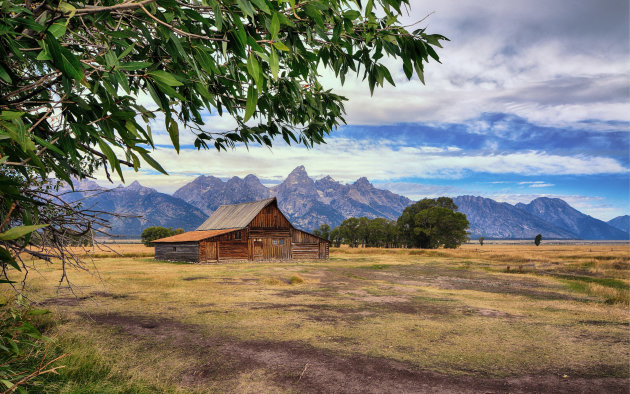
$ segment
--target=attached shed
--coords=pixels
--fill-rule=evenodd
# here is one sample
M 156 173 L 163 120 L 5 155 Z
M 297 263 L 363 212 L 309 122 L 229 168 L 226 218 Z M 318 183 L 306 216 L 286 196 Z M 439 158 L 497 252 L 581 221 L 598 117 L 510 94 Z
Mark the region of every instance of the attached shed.
M 330 241 L 295 228 L 291 224 L 278 207 L 276 197 L 254 202 L 220 206 L 197 230 L 155 240 L 155 259 L 197 262 L 216 262 L 232 260 L 262 261 L 267 260 L 315 259 L 328 259 Z

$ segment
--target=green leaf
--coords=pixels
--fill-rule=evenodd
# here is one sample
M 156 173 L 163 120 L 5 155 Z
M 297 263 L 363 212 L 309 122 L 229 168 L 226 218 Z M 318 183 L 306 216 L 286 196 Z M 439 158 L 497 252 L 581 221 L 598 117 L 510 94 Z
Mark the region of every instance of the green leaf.
M 174 75 L 165 71 L 161 70 L 156 70 L 148 73 L 148 75 L 152 76 L 155 80 L 164 84 L 168 86 L 182 86 L 183 84 L 176 79 Z
M 276 81 L 278 79 L 279 67 L 279 60 L 278 55 L 276 51 L 272 46 L 270 49 L 269 61 L 269 65 L 273 76 Z
M 19 271 L 21 271 L 21 267 L 19 265 L 15 260 L 8 250 L 3 247 L 0 247 L 0 262 L 4 265 L 8 265 Z
M 221 9 L 219 4 L 218 3 L 213 6 L 213 11 L 215 18 L 215 26 L 219 32 L 222 30 L 223 18 Z
M 135 47 L 135 43 L 133 43 L 123 51 L 117 58 L 119 60 L 123 58 L 129 54 L 134 48 Z
M 374 2 L 373 0 L 369 0 L 366 6 L 365 13 L 365 15 L 366 17 L 371 14 L 373 8 Z
M 49 226 L 47 225 L 31 225 L 29 226 L 17 226 L 10 229 L 4 232 L 0 233 L 0 241 L 5 241 L 17 239 L 22 237 L 25 235 L 37 230 Z
M 254 53 L 250 53 L 248 58 L 247 65 L 247 69 L 249 73 L 255 82 L 258 87 L 261 88 L 260 79 L 260 66 L 258 62 Z
M 6 120 L 9 121 L 19 118 L 25 114 L 25 112 L 9 111 L 3 111 L 1 112 L 0 113 L 0 119 Z
M 61 46 L 54 36 L 51 34 L 47 34 L 44 40 L 49 53 L 51 55 L 53 64 L 63 73 L 68 77 L 82 83 L 85 83 L 85 77 L 83 73 L 81 64 L 77 58 L 67 49 Z
M 166 175 L 168 175 L 168 174 L 161 165 L 146 152 L 139 150 L 139 152 L 143 159 L 152 167 L 158 171 Z
M 121 63 L 115 67 L 117 68 L 130 71 L 133 71 L 141 69 L 146 68 L 152 65 L 154 63 L 148 62 L 129 62 L 125 63 Z
M 255 13 L 255 11 L 252 6 L 250 2 L 247 0 L 236 0 L 236 2 L 238 6 L 244 14 L 248 16 L 253 18 Z
M 257 8 L 261 10 L 267 14 L 270 14 L 271 12 L 265 0 L 252 0 L 252 1 L 256 6 Z
M 250 85 L 248 89 L 247 98 L 246 109 L 244 118 L 244 122 L 247 122 L 251 117 L 254 113 L 256 109 L 258 99 L 257 92 L 253 85 Z
M 48 32 L 52 33 L 55 38 L 59 38 L 65 34 L 66 30 L 66 25 L 67 24 L 58 22 L 53 24 L 48 28 Z
M 0 379 L 0 382 L 5 385 L 8 389 L 11 389 L 14 385 L 13 383 L 5 379 Z
M 280 22 L 277 13 L 274 13 L 270 24 L 270 33 L 273 40 L 276 40 L 278 36 L 280 29 Z
M 236 37 L 240 45 L 244 48 L 247 43 L 247 35 L 244 27 L 239 17 L 238 16 L 234 18 L 234 23 L 237 27 L 236 32 Z
M 179 153 L 180 148 L 179 141 L 179 129 L 178 124 L 173 118 L 169 117 L 167 117 L 165 121 L 167 129 L 168 132 L 174 147 L 177 152 Z
M 285 44 L 280 41 L 274 41 L 273 44 L 273 46 L 279 50 L 284 51 L 288 51 L 290 50 Z
M 120 164 L 118 159 L 113 151 L 106 142 L 99 138 L 98 143 L 102 153 L 106 156 L 110 164 L 111 168 L 116 170 L 121 178 L 123 180 L 122 172 L 120 168 Z
M 12 81 L 8 73 L 5 68 L 1 65 L 0 66 L 0 79 L 1 79 L 7 83 L 12 83 Z

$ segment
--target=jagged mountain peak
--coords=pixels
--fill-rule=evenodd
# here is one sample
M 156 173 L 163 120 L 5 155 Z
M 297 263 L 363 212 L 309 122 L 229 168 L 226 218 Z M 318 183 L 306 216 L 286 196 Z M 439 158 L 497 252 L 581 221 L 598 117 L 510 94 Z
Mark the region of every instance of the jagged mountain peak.
M 304 165 L 300 165 L 300 166 L 295 167 L 289 175 L 296 173 L 302 173 L 306 174 L 307 173 Z
M 128 186 L 126 187 L 129 189 L 138 189 L 144 187 L 138 182 L 140 181 L 135 180 Z
M 121 189 L 122 190 L 128 191 L 132 191 L 136 193 L 145 194 L 152 193 L 156 193 L 158 192 L 154 189 L 141 185 L 139 181 L 136 180 L 133 182 L 128 186 Z
M 360 188 L 372 188 L 374 187 L 369 181 L 366 177 L 362 177 L 355 181 L 353 185 Z
M 259 178 L 256 176 L 252 174 L 248 174 L 244 179 L 246 181 L 259 181 Z
M 302 181 L 308 181 L 313 182 L 311 178 L 309 177 L 304 165 L 296 167 L 293 171 L 291 171 L 283 183 L 286 182 L 290 183 Z

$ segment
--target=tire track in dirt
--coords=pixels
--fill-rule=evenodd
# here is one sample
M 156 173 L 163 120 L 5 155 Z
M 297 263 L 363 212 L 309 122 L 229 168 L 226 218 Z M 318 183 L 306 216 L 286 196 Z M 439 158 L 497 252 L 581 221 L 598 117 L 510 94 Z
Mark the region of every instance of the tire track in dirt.
M 247 341 L 221 336 L 204 336 L 202 327 L 166 319 L 111 313 L 107 314 L 79 314 L 94 324 L 118 329 L 120 333 L 151 345 L 169 348 L 191 357 L 197 362 L 179 379 L 180 385 L 192 388 L 201 388 L 207 384 L 219 382 L 261 368 L 267 371 L 267 377 L 280 388 L 288 391 L 308 393 L 480 393 L 508 392 L 513 393 L 543 392 L 568 393 L 628 393 L 629 380 L 624 378 L 564 378 L 554 375 L 528 375 L 519 377 L 493 378 L 465 375 L 452 376 L 418 369 L 411 365 L 389 359 L 362 355 L 341 355 L 328 350 L 314 348 L 299 342 L 281 341 Z

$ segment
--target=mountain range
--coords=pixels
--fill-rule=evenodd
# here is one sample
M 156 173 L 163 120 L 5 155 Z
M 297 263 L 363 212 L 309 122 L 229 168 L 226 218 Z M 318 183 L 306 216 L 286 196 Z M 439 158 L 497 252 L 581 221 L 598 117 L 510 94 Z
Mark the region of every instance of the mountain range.
M 126 187 L 120 186 L 107 190 L 90 181 L 83 181 L 75 185 L 75 189 L 84 191 L 67 194 L 74 199 L 81 198 L 85 207 L 132 216 L 128 217 L 110 217 L 112 235 L 138 236 L 147 226 L 161 226 L 194 230 L 221 205 L 245 202 L 277 196 L 280 209 L 296 227 L 310 232 L 321 224 L 328 224 L 333 228 L 347 218 L 364 216 L 370 218 L 383 217 L 394 221 L 412 201 L 406 197 L 375 187 L 364 177 L 350 184 L 342 184 L 329 176 L 316 180 L 309 177 L 304 166 L 299 166 L 292 171 L 282 183 L 272 187 L 264 186 L 256 176 L 250 174 L 244 178 L 234 177 L 226 181 L 213 176 L 202 175 L 177 190 L 172 196 L 141 185 L 137 181 Z M 616 218 L 607 223 L 580 212 L 561 199 L 544 197 L 535 199 L 528 204 L 511 204 L 481 197 L 469 196 L 460 196 L 453 199 L 460 211 L 467 215 L 470 225 L 471 238 L 520 239 L 529 239 L 540 233 L 547 239 L 563 239 L 626 240 L 630 237 L 627 230 L 630 225 L 630 216 Z

